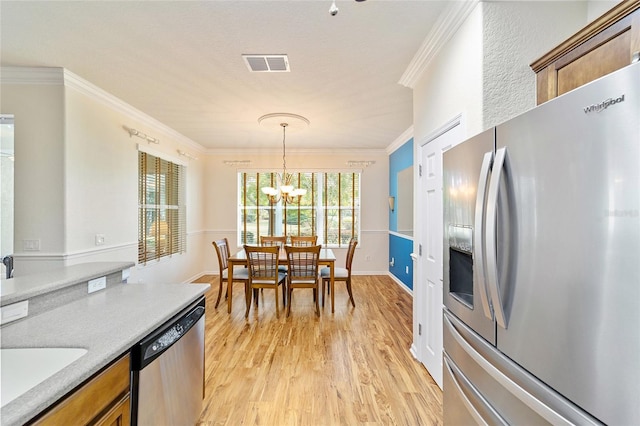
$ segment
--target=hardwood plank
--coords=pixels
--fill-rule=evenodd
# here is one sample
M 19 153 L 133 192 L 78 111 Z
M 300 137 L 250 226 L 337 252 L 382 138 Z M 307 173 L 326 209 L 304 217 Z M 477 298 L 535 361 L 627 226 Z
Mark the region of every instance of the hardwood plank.
M 387 276 L 353 276 L 352 281 L 357 308 L 351 307 L 345 285 L 336 285 L 336 312 L 331 314 L 329 304 L 322 309 L 320 318 L 316 318 L 312 292 L 298 291 L 293 294 L 291 316 L 276 318 L 272 292 L 259 293 L 259 308 L 253 307 L 246 321 L 244 315 L 243 283 L 235 283 L 231 315 L 219 306 L 218 310 L 213 309 L 217 288 L 207 294 L 205 365 L 205 399 L 199 426 L 250 424 L 261 425 L 325 425 L 364 424 L 442 425 L 442 393 L 423 366 L 409 352 L 412 340 L 412 298 Z M 217 276 L 204 276 L 196 281 L 217 283 Z

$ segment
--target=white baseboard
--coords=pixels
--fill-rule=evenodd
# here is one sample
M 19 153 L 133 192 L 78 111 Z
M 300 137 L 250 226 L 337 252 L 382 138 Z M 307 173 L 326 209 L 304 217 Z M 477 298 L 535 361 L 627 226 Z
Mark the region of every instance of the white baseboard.
M 412 344 L 410 348 L 410 352 L 414 358 L 415 359 L 418 361 L 420 361 L 417 354 L 417 349 L 414 342 Z
M 384 271 L 352 271 L 352 275 L 387 275 L 388 273 L 386 270 Z
M 412 296 L 413 296 L 413 291 L 409 288 L 401 281 L 394 275 L 390 272 L 387 271 L 386 274 L 387 275 L 391 278 L 403 289 L 409 294 Z

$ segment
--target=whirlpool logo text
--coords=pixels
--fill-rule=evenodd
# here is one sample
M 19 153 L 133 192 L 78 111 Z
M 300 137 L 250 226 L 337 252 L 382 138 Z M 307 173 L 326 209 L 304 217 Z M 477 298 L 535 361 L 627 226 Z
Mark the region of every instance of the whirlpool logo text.
M 624 94 L 619 97 L 615 98 L 610 98 L 598 104 L 594 104 L 586 107 L 584 107 L 584 113 L 587 114 L 595 112 L 601 112 L 608 108 L 608 107 L 619 103 L 624 102 L 625 96 Z

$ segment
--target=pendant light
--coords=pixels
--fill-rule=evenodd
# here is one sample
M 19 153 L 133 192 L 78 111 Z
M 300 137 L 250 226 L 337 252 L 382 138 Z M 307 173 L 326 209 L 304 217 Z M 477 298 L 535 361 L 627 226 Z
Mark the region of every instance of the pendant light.
M 271 203 L 278 203 L 281 199 L 285 204 L 288 203 L 299 202 L 300 197 L 306 194 L 306 189 L 300 188 L 295 188 L 292 183 L 293 177 L 286 169 L 286 130 L 289 124 L 285 122 L 279 123 L 283 130 L 283 138 L 282 142 L 283 150 L 283 169 L 281 175 L 280 173 L 276 174 L 276 187 L 265 187 L 261 188 L 261 191 L 268 196 Z

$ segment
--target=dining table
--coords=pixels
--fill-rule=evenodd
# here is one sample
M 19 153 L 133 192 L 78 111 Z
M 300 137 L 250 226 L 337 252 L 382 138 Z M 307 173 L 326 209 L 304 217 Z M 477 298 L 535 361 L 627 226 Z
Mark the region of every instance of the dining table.
M 243 249 L 228 258 L 228 272 L 227 298 L 228 312 L 231 314 L 233 286 L 233 273 L 235 265 L 248 267 L 246 253 L 244 249 Z M 330 268 L 330 284 L 331 306 L 331 312 L 335 313 L 334 306 L 334 271 L 336 258 L 331 248 L 322 248 L 320 252 L 319 265 L 326 266 Z M 279 264 L 287 264 L 286 252 L 283 247 L 279 254 Z

